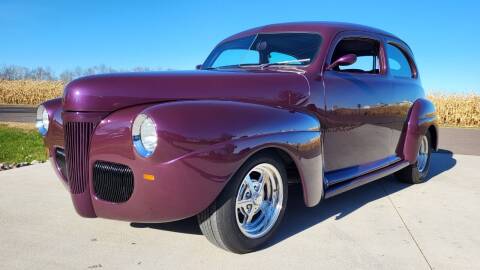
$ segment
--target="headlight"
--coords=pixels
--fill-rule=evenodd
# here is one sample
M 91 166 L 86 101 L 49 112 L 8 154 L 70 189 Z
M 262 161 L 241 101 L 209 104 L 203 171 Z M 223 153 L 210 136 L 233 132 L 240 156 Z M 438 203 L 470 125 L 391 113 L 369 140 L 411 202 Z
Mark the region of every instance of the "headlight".
M 156 148 L 157 144 L 157 138 L 158 140 L 155 122 L 150 118 L 144 114 L 139 114 L 135 119 L 133 123 L 132 130 L 132 135 L 133 143 L 134 147 L 138 154 L 144 157 L 148 157 L 152 155 Z
M 40 105 L 37 109 L 36 123 L 36 127 L 38 128 L 39 133 L 43 136 L 45 136 L 47 134 L 49 123 L 49 117 L 48 113 L 46 109 L 43 105 Z

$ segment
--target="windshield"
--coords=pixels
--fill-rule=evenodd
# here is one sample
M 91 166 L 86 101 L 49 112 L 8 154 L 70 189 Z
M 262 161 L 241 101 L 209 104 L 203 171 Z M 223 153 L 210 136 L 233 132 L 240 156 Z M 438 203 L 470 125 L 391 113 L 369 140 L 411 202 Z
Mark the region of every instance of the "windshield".
M 276 33 L 272 34 L 261 34 L 244 37 L 223 43 L 215 48 L 202 66 L 203 69 L 226 68 L 249 66 L 283 65 L 294 66 L 301 66 L 310 64 L 313 60 L 320 46 L 322 39 L 320 35 L 311 33 Z

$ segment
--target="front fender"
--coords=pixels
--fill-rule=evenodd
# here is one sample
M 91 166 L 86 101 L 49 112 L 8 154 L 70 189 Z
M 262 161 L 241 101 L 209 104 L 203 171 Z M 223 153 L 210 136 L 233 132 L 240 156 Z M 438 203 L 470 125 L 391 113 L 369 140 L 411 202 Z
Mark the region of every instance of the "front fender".
M 49 124 L 48 131 L 44 138 L 44 144 L 48 152 L 50 163 L 52 164 L 53 168 L 59 179 L 62 179 L 62 184 L 68 189 L 67 182 L 65 172 L 62 172 L 62 169 L 58 165 L 58 161 L 55 159 L 57 158 L 55 154 L 56 148 L 64 148 L 64 135 L 62 113 L 63 112 L 62 105 L 62 98 L 55 98 L 57 99 L 48 100 L 42 104 L 46 109 L 48 113 L 49 117 Z
M 143 112 L 158 120 L 158 131 L 161 136 L 162 145 L 166 145 L 168 150 L 163 157 L 159 157 L 159 162 L 175 159 L 179 156 L 197 151 L 203 152 L 207 148 L 214 145 L 221 144 L 226 146 L 222 159 L 232 159 L 234 154 L 244 152 L 244 155 L 238 157 L 239 162 L 233 167 L 228 169 L 229 178 L 245 161 L 247 157 L 266 147 L 280 148 L 287 152 L 298 168 L 304 192 L 304 198 L 307 206 L 315 206 L 320 200 L 323 193 L 323 178 L 320 136 L 320 124 L 317 118 L 308 114 L 277 107 L 240 102 L 224 101 L 191 101 L 187 102 L 174 102 L 151 107 Z M 210 166 L 218 167 L 214 161 Z
M 59 146 L 63 146 L 63 128 L 62 111 L 63 113 L 62 104 L 62 98 L 57 98 L 45 102 L 42 104 L 46 109 L 48 113 L 49 117 L 49 125 L 47 134 L 44 138 L 44 142 L 47 147 Z
M 313 116 L 307 114 L 281 108 L 241 102 L 225 101 L 182 101 L 159 104 L 148 108 L 142 112 L 148 115 L 157 122 L 157 130 L 159 137 L 159 145 L 162 145 L 162 150 L 156 153 L 153 158 L 158 162 L 165 162 L 216 144 L 242 139 L 289 132 L 303 132 L 307 131 L 320 132 L 319 121 Z
M 416 162 L 417 155 L 419 148 L 421 136 L 425 134 L 429 128 L 433 127 L 435 134 L 433 141 L 434 148 L 437 148 L 438 144 L 438 128 L 436 110 L 434 105 L 429 99 L 420 98 L 415 101 L 410 110 L 408 121 L 404 133 L 404 141 L 403 148 L 401 151 L 401 156 L 412 164 Z
M 213 202 L 232 176 L 248 158 L 265 148 L 277 148 L 289 154 L 299 170 L 303 186 L 306 205 L 313 206 L 322 198 L 322 164 L 320 130 L 319 122 L 316 118 L 308 114 L 275 107 L 238 102 L 224 101 L 179 101 L 148 106 L 144 105 L 120 110 L 103 119 L 96 129 L 92 138 L 90 153 L 90 169 L 96 160 L 102 160 L 125 164 L 132 168 L 135 178 L 135 188 L 131 199 L 125 203 L 114 206 L 106 202 L 94 199 L 94 205 L 97 216 L 135 221 L 164 221 L 184 218 L 197 214 Z M 143 113 L 155 120 L 158 138 L 157 148 L 150 158 L 143 158 L 134 151 L 131 141 L 131 124 L 138 113 Z M 160 181 L 148 182 L 143 179 L 143 173 L 154 174 Z M 148 207 L 143 212 L 139 210 Z M 171 208 L 163 209 L 167 205 Z

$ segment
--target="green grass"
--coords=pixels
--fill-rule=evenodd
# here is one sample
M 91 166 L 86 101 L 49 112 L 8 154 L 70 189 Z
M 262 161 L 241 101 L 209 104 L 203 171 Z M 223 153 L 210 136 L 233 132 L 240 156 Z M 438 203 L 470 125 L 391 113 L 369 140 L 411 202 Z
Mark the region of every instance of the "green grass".
M 4 124 L 0 124 L 0 163 L 11 163 L 30 162 L 34 160 L 41 161 L 45 161 L 47 157 L 42 138 L 36 130 L 32 130 L 13 127 Z

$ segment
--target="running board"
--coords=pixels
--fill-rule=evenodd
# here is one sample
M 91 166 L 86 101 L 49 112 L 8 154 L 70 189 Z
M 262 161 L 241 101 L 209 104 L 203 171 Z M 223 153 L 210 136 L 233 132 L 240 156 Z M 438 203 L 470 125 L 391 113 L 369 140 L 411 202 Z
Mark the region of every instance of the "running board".
M 373 172 L 354 178 L 350 180 L 341 182 L 337 184 L 331 186 L 326 189 L 324 198 L 327 199 L 342 193 L 363 185 L 379 179 L 389 175 L 402 169 L 409 165 L 409 161 L 402 161 Z

